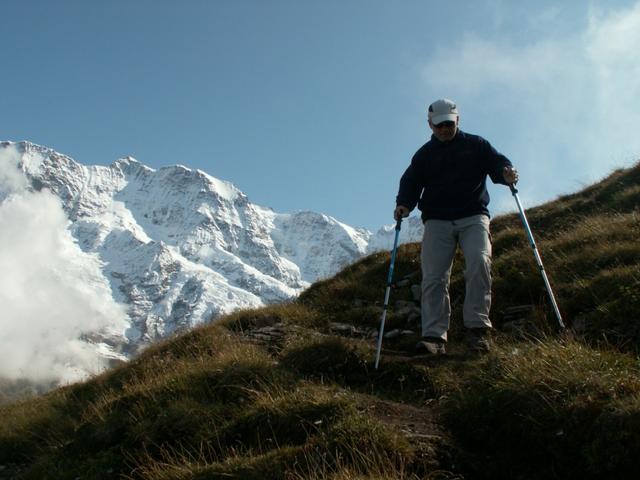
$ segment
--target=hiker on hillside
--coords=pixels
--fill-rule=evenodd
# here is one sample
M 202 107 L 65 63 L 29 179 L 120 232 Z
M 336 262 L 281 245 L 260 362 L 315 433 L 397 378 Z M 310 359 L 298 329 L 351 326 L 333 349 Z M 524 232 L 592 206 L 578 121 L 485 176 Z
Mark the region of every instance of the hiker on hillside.
M 452 265 L 457 245 L 461 247 L 465 260 L 465 274 L 466 290 L 463 309 L 464 325 L 467 329 L 467 342 L 470 349 L 479 352 L 486 352 L 490 349 L 489 336 L 492 326 L 489 316 L 491 300 L 491 250 L 488 209 L 489 197 L 486 187 L 487 174 L 494 183 L 508 185 L 518 182 L 518 174 L 508 159 L 496 151 L 484 138 L 458 130 L 459 116 L 456 104 L 449 99 L 439 99 L 428 107 L 428 123 L 433 133 L 430 140 L 416 152 L 401 179 L 394 214 L 395 219 L 407 217 L 416 204 L 421 211 L 424 230 L 421 253 L 422 273 L 422 339 L 417 346 L 417 350 L 436 355 L 444 354 L 451 310 L 448 290 Z

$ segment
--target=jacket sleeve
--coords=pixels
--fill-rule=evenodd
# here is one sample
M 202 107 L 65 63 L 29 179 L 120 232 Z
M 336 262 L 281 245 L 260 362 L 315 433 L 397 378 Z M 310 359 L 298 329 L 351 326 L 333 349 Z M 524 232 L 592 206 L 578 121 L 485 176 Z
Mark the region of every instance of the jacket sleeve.
M 400 181 L 399 190 L 396 200 L 396 206 L 401 205 L 407 207 L 410 211 L 414 209 L 418 201 L 423 188 L 422 182 L 416 172 L 414 165 L 415 156 L 410 166 L 406 170 L 402 176 Z
M 481 139 L 481 146 L 487 167 L 487 171 L 493 183 L 497 184 L 508 185 L 504 180 L 503 171 L 504 167 L 510 166 L 511 168 L 512 164 L 508 158 L 499 152 L 485 139 Z

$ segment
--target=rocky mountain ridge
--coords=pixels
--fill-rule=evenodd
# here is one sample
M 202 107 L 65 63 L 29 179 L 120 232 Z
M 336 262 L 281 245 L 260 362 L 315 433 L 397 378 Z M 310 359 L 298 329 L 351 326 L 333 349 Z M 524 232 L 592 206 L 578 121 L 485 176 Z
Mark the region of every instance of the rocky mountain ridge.
M 246 195 L 230 183 L 181 165 L 152 169 L 131 157 L 121 158 L 109 166 L 86 166 L 51 149 L 28 142 L 1 142 L 0 151 L 11 152 L 25 178 L 27 190 L 52 192 L 58 198 L 69 220 L 69 230 L 82 251 L 99 258 L 104 276 L 110 284 L 114 300 L 126 306 L 130 324 L 121 339 L 110 339 L 110 343 L 127 353 L 176 331 L 183 330 L 239 308 L 254 307 L 293 298 L 312 282 L 330 276 L 367 253 L 390 247 L 393 240 L 393 226 L 382 227 L 375 235 L 364 229 L 350 227 L 327 215 L 312 212 L 278 213 L 250 202 Z M 417 241 L 421 226 L 417 219 L 409 219 L 402 241 Z M 0 191 L 0 199 L 9 195 Z

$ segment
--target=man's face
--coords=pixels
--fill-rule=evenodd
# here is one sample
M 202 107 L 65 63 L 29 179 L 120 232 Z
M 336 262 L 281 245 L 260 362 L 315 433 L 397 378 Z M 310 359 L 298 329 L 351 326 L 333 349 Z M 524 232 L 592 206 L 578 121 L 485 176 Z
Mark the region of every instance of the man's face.
M 455 121 L 446 121 L 436 125 L 429 121 L 429 125 L 437 139 L 442 142 L 447 142 L 452 140 L 455 136 L 457 131 L 459 118 L 457 116 Z

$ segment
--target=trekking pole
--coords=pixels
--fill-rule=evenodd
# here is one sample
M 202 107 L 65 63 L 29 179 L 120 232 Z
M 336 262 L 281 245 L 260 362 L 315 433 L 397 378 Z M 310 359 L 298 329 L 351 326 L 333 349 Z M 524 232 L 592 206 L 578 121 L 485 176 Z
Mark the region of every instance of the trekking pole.
M 565 328 L 558 306 L 549 281 L 543 265 L 541 257 L 537 249 L 536 244 L 534 239 L 523 208 L 518 195 L 518 191 L 513 184 L 509 184 L 510 189 L 515 199 L 518 206 L 521 219 L 526 231 L 531 246 L 533 250 L 535 259 L 539 268 L 547 290 L 548 294 L 556 315 L 558 323 L 561 329 Z
M 395 238 L 391 258 L 390 266 L 388 274 L 387 283 L 385 294 L 383 310 L 377 344 L 377 348 L 375 364 L 375 369 L 378 369 L 385 323 L 386 316 L 391 288 L 395 261 L 399 235 L 401 227 L 402 217 L 400 217 L 397 221 L 395 229 Z

